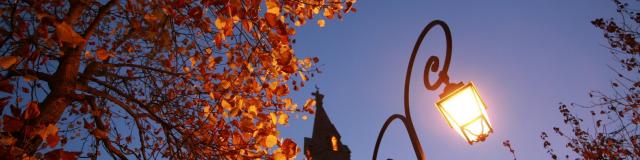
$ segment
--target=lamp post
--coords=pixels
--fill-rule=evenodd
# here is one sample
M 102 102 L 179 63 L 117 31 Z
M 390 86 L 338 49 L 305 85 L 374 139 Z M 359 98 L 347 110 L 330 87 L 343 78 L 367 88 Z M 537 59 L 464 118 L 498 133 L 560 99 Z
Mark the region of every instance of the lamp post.
M 446 56 L 444 62 L 443 68 L 438 72 L 439 67 L 439 58 L 435 56 L 429 57 L 425 66 L 423 74 L 423 82 L 426 88 L 433 91 L 439 88 L 444 83 L 444 91 L 440 96 L 441 99 L 436 103 L 436 106 L 451 128 L 455 130 L 470 144 L 477 142 L 484 141 L 489 133 L 493 132 L 486 110 L 486 106 L 480 97 L 474 84 L 470 82 L 466 84 L 461 82 L 453 83 L 449 83 L 448 71 L 451 59 L 452 49 L 452 42 L 451 33 L 447 24 L 440 20 L 434 20 L 427 25 L 420 34 L 413 49 L 408 66 L 405 79 L 404 92 L 404 105 L 405 115 L 395 114 L 389 117 L 385 122 L 378 135 L 373 154 L 373 160 L 377 159 L 377 155 L 380 143 L 386 130 L 390 123 L 397 119 L 402 121 L 407 130 L 417 158 L 421 160 L 425 160 L 425 155 L 414 127 L 410 113 L 409 102 L 409 89 L 412 70 L 416 55 L 421 43 L 428 32 L 435 26 L 440 26 L 444 31 L 446 39 Z M 438 73 L 438 78 L 433 84 L 429 79 L 429 71 Z

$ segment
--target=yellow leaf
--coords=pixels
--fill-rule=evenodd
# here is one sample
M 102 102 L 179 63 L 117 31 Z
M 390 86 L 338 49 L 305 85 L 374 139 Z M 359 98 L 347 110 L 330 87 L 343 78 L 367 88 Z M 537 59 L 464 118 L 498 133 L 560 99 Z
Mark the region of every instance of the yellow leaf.
M 308 118 L 308 116 L 307 115 L 303 115 L 302 118 L 302 120 L 307 120 Z
M 221 102 L 221 104 L 224 109 L 231 110 L 232 108 L 232 107 L 227 101 L 223 99 Z
M 274 153 L 273 156 L 274 160 L 286 160 L 286 156 L 280 152 L 276 152 L 278 153 Z
M 255 105 L 250 105 L 252 106 L 249 106 L 248 112 L 253 115 L 257 115 L 257 109 Z
M 235 107 L 237 108 L 241 108 L 245 106 L 244 101 L 244 99 L 240 99 L 236 101 Z
M 277 117 L 275 113 L 271 112 L 270 115 L 271 121 L 275 126 L 277 122 Z
M 318 26 L 323 27 L 325 26 L 325 22 L 324 19 L 319 19 L 317 22 Z
M 234 23 L 234 24 L 240 21 L 240 17 L 236 15 L 235 15 L 232 17 L 231 18 L 232 23 Z
M 215 94 L 213 92 L 209 92 L 209 95 L 211 99 L 215 99 Z
M 191 63 L 191 67 L 194 67 L 197 61 L 198 60 L 194 57 L 190 57 L 189 59 Z
M 274 81 L 269 84 L 269 89 L 274 90 L 275 90 L 278 84 L 278 82 L 276 81 Z
M 314 7 L 313 10 L 313 14 L 319 14 L 320 11 L 320 7 Z
M 64 22 L 59 23 L 55 25 L 56 31 L 57 36 L 59 37 L 60 41 L 73 44 L 77 44 L 85 42 L 85 39 L 76 32 L 73 29 L 70 25 L 63 21 Z
M 288 107 L 292 105 L 293 103 L 292 99 L 291 98 L 287 98 L 283 100 L 284 102 L 285 107 Z
M 273 135 L 270 135 L 266 137 L 266 141 L 265 143 L 266 147 L 270 148 L 277 144 L 277 137 Z
M 203 107 L 203 112 L 206 114 L 210 113 L 210 106 L 206 105 L 208 106 Z
M 279 124 L 284 125 L 288 123 L 288 115 L 283 113 L 283 114 L 280 115 L 278 121 Z
M 212 54 L 212 52 L 213 52 L 211 48 L 206 48 L 205 51 L 206 54 Z
M 325 8 L 324 11 L 323 15 L 329 19 L 332 19 L 333 17 L 333 11 L 327 8 Z
M 271 13 L 277 15 L 281 14 L 280 13 L 280 8 L 277 3 L 278 2 L 276 2 L 272 0 L 267 0 L 266 2 L 267 10 L 268 8 L 267 13 Z
M 302 80 L 303 81 L 307 81 L 308 79 L 302 71 L 298 71 L 300 76 Z
M 303 107 L 306 109 L 312 107 L 313 105 L 314 107 L 316 103 L 314 99 L 307 99 L 307 100 L 304 105 Z
M 253 66 L 251 64 L 247 64 L 246 66 L 249 72 L 253 72 L 254 70 Z
M 109 56 L 108 52 L 104 49 L 100 49 L 96 51 L 97 58 L 100 60 L 105 60 L 110 57 Z
M 4 57 L 0 57 L 0 67 L 3 69 L 7 69 L 16 63 L 17 63 L 18 59 L 16 56 L 6 56 Z
M 224 30 L 225 26 L 226 26 L 226 22 L 222 17 L 218 17 L 217 19 L 216 17 L 215 23 L 214 23 L 218 30 Z

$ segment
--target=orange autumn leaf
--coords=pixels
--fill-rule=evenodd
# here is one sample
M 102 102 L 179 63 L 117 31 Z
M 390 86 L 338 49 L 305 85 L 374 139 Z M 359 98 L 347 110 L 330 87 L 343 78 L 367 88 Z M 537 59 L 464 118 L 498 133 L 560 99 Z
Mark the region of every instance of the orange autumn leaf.
M 152 14 L 145 14 L 143 17 L 144 20 L 148 22 L 155 22 L 160 18 Z
M 0 136 L 0 145 L 2 145 L 9 146 L 14 144 L 17 140 L 16 138 L 9 136 Z
M 325 25 L 325 20 L 323 19 L 319 19 L 317 22 L 318 26 L 320 27 L 324 27 Z
M 3 56 L 5 57 L 0 57 L 0 68 L 5 69 L 7 69 L 18 62 L 18 60 L 17 56 Z
M 99 48 L 96 52 L 96 56 L 98 59 L 103 61 L 107 59 L 108 57 L 109 59 L 109 55 L 107 51 L 108 50 L 106 50 L 102 48 L 100 50 Z
M 273 159 L 276 160 L 287 160 L 287 157 L 283 154 L 281 152 L 277 152 L 273 154 Z
M 52 148 L 56 147 L 59 141 L 60 141 L 60 137 L 56 134 L 52 134 L 52 135 L 47 136 L 46 141 L 49 147 Z
M 85 39 L 80 35 L 76 32 L 74 31 L 72 26 L 63 21 L 64 22 L 59 23 L 55 25 L 57 35 L 62 42 L 70 43 L 71 44 L 75 44 L 84 43 L 85 41 Z
M 86 59 L 92 59 L 93 57 L 93 56 L 90 51 L 85 51 L 84 56 Z
M 323 16 L 329 19 L 333 19 L 333 10 L 329 9 L 324 9 Z
M 223 80 L 220 84 L 220 85 L 223 89 L 227 89 L 231 86 L 231 82 L 230 82 L 227 80 Z
M 45 127 L 37 130 L 36 129 L 36 134 L 42 138 L 45 139 L 49 136 L 52 135 L 57 135 L 58 129 L 54 124 L 50 124 Z
M 210 54 L 212 54 L 213 50 L 210 48 L 206 48 L 205 51 L 205 53 Z
M 209 97 L 212 99 L 216 99 L 216 97 L 214 93 L 213 92 L 209 92 Z
M 300 150 L 297 145 L 292 139 L 288 138 L 286 138 L 282 143 L 280 147 L 280 148 L 282 152 L 280 153 L 284 154 L 287 158 L 292 158 L 296 156 L 300 151 Z
M 280 22 L 277 15 L 272 13 L 267 13 L 265 14 L 265 18 L 266 20 L 268 25 L 274 27 L 275 27 L 279 26 L 279 22 Z
M 38 102 L 34 101 L 28 103 L 26 108 L 22 115 L 23 119 L 24 119 L 28 120 L 36 117 L 40 115 L 40 111 L 38 106 Z
M 36 76 L 28 74 L 27 74 L 23 76 L 24 81 L 29 82 L 31 82 L 38 79 Z
M 227 110 L 231 110 L 232 108 L 232 106 L 227 101 L 223 99 L 222 101 L 221 99 L 221 104 L 223 108 Z
M 307 100 L 304 105 L 303 108 L 304 110 L 309 112 L 313 114 L 314 112 L 313 108 L 312 110 L 313 105 L 314 107 L 316 103 L 314 99 L 307 99 Z

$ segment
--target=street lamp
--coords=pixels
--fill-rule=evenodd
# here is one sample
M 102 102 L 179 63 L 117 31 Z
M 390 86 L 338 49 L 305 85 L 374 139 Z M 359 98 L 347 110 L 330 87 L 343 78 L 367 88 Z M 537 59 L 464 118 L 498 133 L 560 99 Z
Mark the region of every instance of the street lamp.
M 452 42 L 451 33 L 447 24 L 440 20 L 434 20 L 427 25 L 420 34 L 412 52 L 406 73 L 404 89 L 404 103 L 405 115 L 395 114 L 389 117 L 385 122 L 379 133 L 374 150 L 372 159 L 377 159 L 377 155 L 380 143 L 389 124 L 397 119 L 401 120 L 407 129 L 417 158 L 421 160 L 425 159 L 424 153 L 413 124 L 411 117 L 409 105 L 409 89 L 412 70 L 416 55 L 422 41 L 428 32 L 435 26 L 440 26 L 444 31 L 446 39 L 446 56 L 442 70 L 438 71 L 439 67 L 439 58 L 435 56 L 431 56 L 427 61 L 423 74 L 423 82 L 427 90 L 437 90 L 443 84 L 445 84 L 444 90 L 436 104 L 436 106 L 451 128 L 452 128 L 470 144 L 478 142 L 484 141 L 489 134 L 493 132 L 486 110 L 486 105 L 479 95 L 478 91 L 473 83 L 449 83 L 448 71 L 452 52 Z M 429 79 L 429 71 L 438 73 L 438 79 L 432 84 Z
M 440 112 L 446 119 L 450 127 L 454 128 L 469 144 L 473 144 L 475 142 L 484 141 L 488 134 L 492 132 L 491 124 L 489 123 L 489 119 L 486 112 L 486 107 L 473 83 L 468 83 L 468 84 L 439 100 L 436 105 Z

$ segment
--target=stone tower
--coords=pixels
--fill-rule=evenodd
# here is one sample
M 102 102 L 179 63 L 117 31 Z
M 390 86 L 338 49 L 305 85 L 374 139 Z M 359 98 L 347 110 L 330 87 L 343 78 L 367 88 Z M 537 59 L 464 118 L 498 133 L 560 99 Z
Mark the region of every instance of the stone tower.
M 306 158 L 310 160 L 346 160 L 350 159 L 350 151 L 348 146 L 342 144 L 340 135 L 335 127 L 331 122 L 328 116 L 323 107 L 323 99 L 324 95 L 320 94 L 318 90 L 311 95 L 315 96 L 316 104 L 316 115 L 314 121 L 314 126 L 312 136 L 311 138 L 305 136 L 304 145 L 304 153 Z

